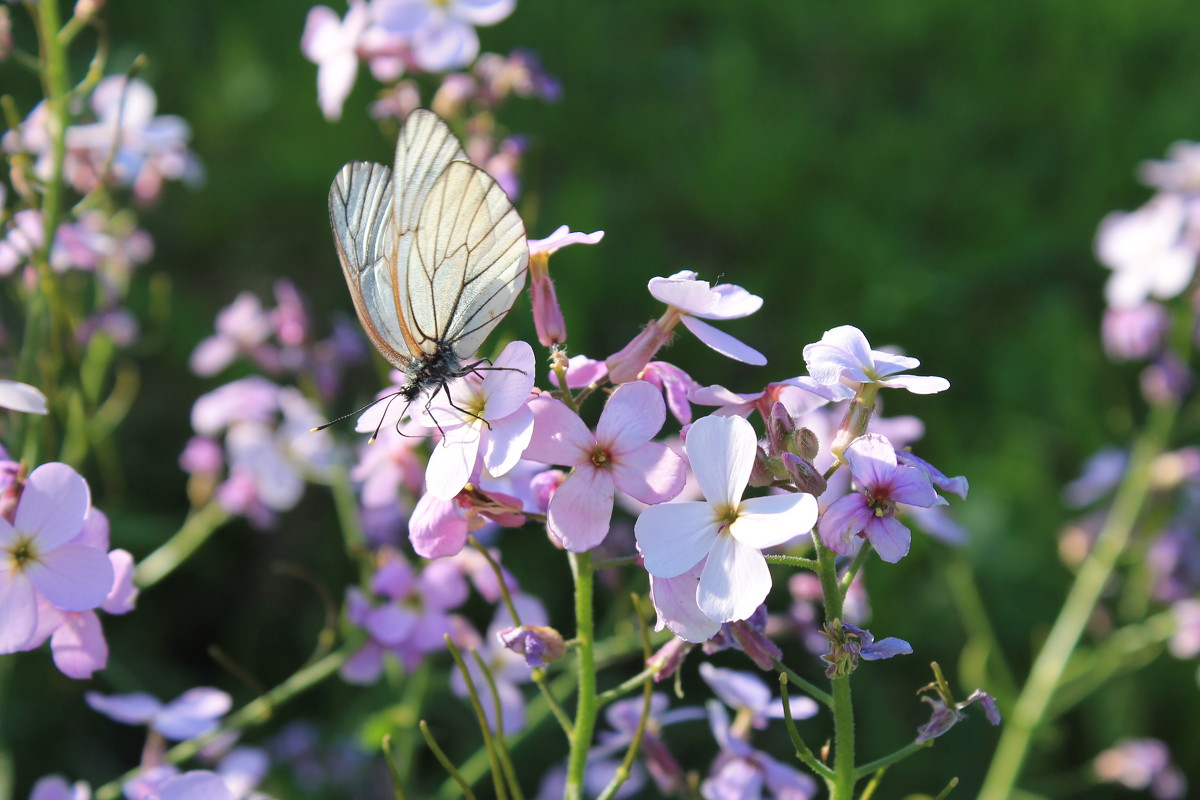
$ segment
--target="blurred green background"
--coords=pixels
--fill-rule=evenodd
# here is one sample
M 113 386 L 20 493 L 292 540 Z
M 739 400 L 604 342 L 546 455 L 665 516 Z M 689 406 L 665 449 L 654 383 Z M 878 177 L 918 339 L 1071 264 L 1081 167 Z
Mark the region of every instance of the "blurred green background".
M 936 397 L 886 396 L 887 412 L 921 415 L 929 429 L 916 451 L 949 473 L 971 478 L 971 500 L 954 506 L 973 537 L 960 554 L 922 537 L 901 566 L 870 565 L 875 634 L 912 641 L 916 655 L 871 666 L 857 683 L 863 753 L 872 758 L 904 744 L 928 713 L 913 697 L 935 659 L 957 680 L 975 680 L 947 573 L 969 561 L 1011 664 L 1020 675 L 1061 602 L 1070 575 L 1057 558 L 1057 533 L 1069 517 L 1058 494 L 1085 457 L 1107 441 L 1126 442 L 1141 416 L 1134 371 L 1107 363 L 1098 340 L 1103 272 L 1091 255 L 1095 226 L 1109 210 L 1137 207 L 1150 195 L 1135 179 L 1135 166 L 1179 139 L 1200 137 L 1200 9 L 1186 0 L 980 3 L 868 2 L 522 2 L 508 21 L 480 32 L 485 51 L 532 48 L 565 86 L 562 102 L 512 101 L 501 120 L 531 138 L 521 206 L 533 237 L 559 226 L 608 232 L 602 244 L 556 255 L 553 270 L 570 329 L 570 351 L 603 358 L 661 310 L 644 289 L 647 279 L 685 269 L 743 286 L 767 300 L 759 314 L 721 327 L 769 355 L 769 367 L 755 369 L 720 359 L 684 336 L 666 356 L 701 381 L 745 391 L 803 372 L 802 347 L 838 323 L 860 326 L 875 346 L 898 344 L 953 387 Z M 97 504 L 114 518 L 114 540 L 142 556 L 177 525 L 187 505 L 175 460 L 188 435 L 191 401 L 219 383 L 188 374 L 185 360 L 220 308 L 245 289 L 267 298 L 276 278 L 290 277 L 310 301 L 317 324 L 351 309 L 329 235 L 325 197 L 333 174 L 348 159 L 389 160 L 392 143 L 364 113 L 377 85 L 363 69 L 340 123 L 326 123 L 315 104 L 315 69 L 298 50 L 308 4 L 296 2 L 178 3 L 110 1 L 106 13 L 115 39 L 114 72 L 145 51 L 161 112 L 185 116 L 209 176 L 198 192 L 175 187 L 142 220 L 158 244 L 149 272 L 166 273 L 175 287 L 168 327 L 143 354 L 144 394 L 122 433 L 126 488 L 107 492 L 96 475 Z M 107 621 L 115 663 L 96 683 L 116 691 L 143 688 L 167 698 L 198 682 L 214 682 L 250 698 L 204 651 L 215 643 L 267 683 L 280 679 L 306 657 L 322 613 L 310 590 L 269 571 L 279 559 L 304 564 L 337 592 L 350 579 L 327 496 L 314 488 L 274 534 L 224 533 L 179 575 L 147 594 L 135 615 Z M 1073 710 L 1034 751 L 1027 786 L 1054 798 L 1123 796 L 1086 781 L 1087 761 L 1122 735 L 1167 738 L 1181 759 L 1200 751 L 1195 666 L 1164 658 Z M 137 737 L 78 707 L 82 687 L 52 675 L 44 653 L 22 657 L 14 676 L 52 697 L 63 712 L 47 719 L 34 703 L 11 702 L 21 787 L 50 769 L 99 782 L 136 757 Z M 939 791 L 954 774 L 964 781 L 953 796 L 972 797 L 998 735 L 977 715 L 934 747 L 891 771 L 882 796 Z M 280 721 L 307 716 L 339 726 L 335 716 L 397 699 L 329 686 L 280 713 Z M 527 530 L 532 558 L 510 549 L 512 569 L 555 600 L 568 592 L 566 565 Z M 504 327 L 507 336 L 532 335 L 524 299 Z M 5 81 L 28 109 L 35 88 L 6 65 Z M 375 384 L 365 368 L 355 377 L 364 398 Z M 469 753 L 475 737 L 468 726 L 456 748 Z M 65 721 L 81 733 L 63 739 Z

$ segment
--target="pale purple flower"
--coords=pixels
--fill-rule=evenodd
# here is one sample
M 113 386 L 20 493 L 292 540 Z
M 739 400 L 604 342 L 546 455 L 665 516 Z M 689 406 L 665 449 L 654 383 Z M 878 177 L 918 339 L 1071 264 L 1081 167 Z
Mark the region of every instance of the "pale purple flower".
M 1148 301 L 1124 309 L 1111 307 L 1105 309 L 1102 324 L 1102 337 L 1105 349 L 1111 359 L 1117 361 L 1145 360 L 1152 357 L 1160 351 L 1170 327 L 1169 314 L 1163 304 L 1153 301 Z
M 697 606 L 705 615 L 717 623 L 747 619 L 764 600 L 771 586 L 770 572 L 761 550 L 787 541 L 810 530 L 816 521 L 817 505 L 813 496 L 805 494 L 774 495 L 742 499 L 755 458 L 758 442 L 751 424 L 741 417 L 706 417 L 694 422 L 688 432 L 685 447 L 692 470 L 707 500 L 659 504 L 646 509 L 637 520 L 634 533 L 647 570 L 657 578 L 675 579 L 708 558 L 696 587 Z
M 834 387 L 826 387 L 814 382 L 806 376 L 768 384 L 763 391 L 748 393 L 737 393 L 718 385 L 693 388 L 688 395 L 688 399 L 697 405 L 716 406 L 715 415 L 724 416 L 735 415 L 745 417 L 756 411 L 766 420 L 770 415 L 775 404 L 781 402 L 792 417 L 799 417 L 808 414 L 834 401 L 849 399 L 854 393 L 839 384 Z
M 205 770 L 194 770 L 179 774 L 174 766 L 163 765 L 149 770 L 144 770 L 135 778 L 124 785 L 123 790 L 128 800 L 236 800 L 224 781 L 218 774 Z
M 1200 586 L 1200 538 L 1197 534 L 1194 517 L 1185 512 L 1163 532 L 1155 537 L 1145 556 L 1145 562 L 1153 582 L 1153 594 L 1156 600 L 1167 603 L 1183 600 L 1196 594 Z
M 929 394 L 941 392 L 949 388 L 949 382 L 940 377 L 901 375 L 897 374 L 917 367 L 920 363 L 918 359 L 872 349 L 864 334 L 854 326 L 844 325 L 826 331 L 820 342 L 806 345 L 803 352 L 809 374 L 817 383 L 825 385 L 841 384 L 856 388 L 858 384 L 870 383 L 889 388 L 901 388 L 917 394 Z
M 700 792 L 704 800 L 810 800 L 817 795 L 817 783 L 808 775 L 753 748 L 744 740 L 735 735 L 731 728 L 727 712 L 717 701 L 710 701 L 706 704 L 713 734 L 721 750 L 714 761 L 708 778 L 701 784 Z
M 39 414 L 44 414 L 48 413 L 46 396 L 38 389 L 28 384 L 6 379 L 0 379 L 0 407 L 20 412 Z
M 914 742 L 920 744 L 942 735 L 964 718 L 963 709 L 977 702 L 984 711 L 986 719 L 994 726 L 998 726 L 1002 720 L 994 699 L 987 693 L 977 689 L 965 700 L 953 704 L 939 693 L 936 697 L 925 694 L 921 695 L 921 700 L 930 704 L 932 711 L 930 720 L 918 728 L 918 734 Z
M 749 720 L 748 724 L 757 729 L 766 729 L 771 719 L 783 719 L 785 715 L 782 698 L 773 697 L 771 690 L 763 680 L 754 673 L 714 667 L 710 662 L 702 662 L 699 667 L 699 674 L 719 699 L 738 714 Z M 817 715 L 818 705 L 810 698 L 792 691 L 789 696 L 792 719 L 806 719 Z
M 607 374 L 607 367 L 604 361 L 598 361 L 581 354 L 577 354 L 568 359 L 566 370 L 566 381 L 568 388 L 580 389 L 600 380 Z M 553 387 L 558 385 L 557 375 L 551 370 L 548 374 L 548 381 Z
M 512 51 L 507 57 L 492 53 L 481 54 L 471 69 L 481 82 L 479 93 L 484 103 L 495 108 L 511 94 L 524 98 L 537 98 L 545 102 L 557 102 L 562 96 L 562 84 L 558 79 L 547 73 L 536 54 L 531 51 L 519 48 Z
M 1113 446 L 1108 446 L 1090 456 L 1083 466 L 1081 475 L 1063 488 L 1063 500 L 1069 507 L 1077 509 L 1086 507 L 1108 494 L 1117 487 L 1126 474 L 1129 458 L 1128 453 L 1123 449 Z
M 253 354 L 264 346 L 272 331 L 271 319 L 264 311 L 258 298 L 252 292 L 241 292 L 230 305 L 222 309 L 217 316 L 214 335 L 202 340 L 191 353 L 189 365 L 194 373 L 201 376 L 212 376 L 224 370 L 239 354 Z
M 87 692 L 84 698 L 91 708 L 118 722 L 131 725 L 145 725 L 168 740 L 179 741 L 192 738 L 216 729 L 220 720 L 232 708 L 232 699 L 226 692 L 210 687 L 197 687 L 187 691 L 166 705 L 150 694 L 140 692 L 117 695 L 104 695 L 97 692 Z
M 1189 141 L 1177 141 L 1168 148 L 1166 160 L 1149 160 L 1142 163 L 1139 169 L 1139 178 L 1146 184 L 1154 188 L 1169 192 L 1191 193 L 1200 190 L 1200 144 Z
M 658 387 L 663 393 L 668 409 L 681 425 L 689 425 L 692 420 L 691 408 L 688 401 L 689 393 L 699 388 L 699 384 L 680 368 L 665 361 L 650 361 L 642 372 L 642 379 Z
M 192 407 L 191 422 L 196 432 L 202 436 L 215 437 L 228 427 L 241 422 L 270 423 L 278 412 L 280 386 L 261 376 L 249 376 L 226 384 L 198 398 Z
M 529 402 L 535 416 L 534 434 L 524 458 L 539 462 L 573 467 L 550 501 L 547 518 L 549 532 L 568 550 L 582 553 L 599 545 L 607 535 L 617 488 L 644 503 L 662 502 L 676 496 L 683 488 L 686 472 L 681 458 L 664 445 L 649 441 L 665 422 L 665 407 L 661 394 L 652 385 L 640 381 L 620 386 L 608 399 L 594 435 L 568 406 L 545 395 Z
M 65 135 L 68 150 L 87 153 L 84 163 L 90 170 L 77 169 L 70 177 L 77 190 L 87 191 L 99 177 L 115 142 L 116 148 L 111 174 L 118 184 L 131 187 L 139 200 L 153 200 L 159 193 L 164 179 L 175 179 L 193 183 L 203 178 L 199 162 L 186 146 L 192 134 L 189 125 L 179 116 L 155 116 L 157 101 L 153 88 L 138 78 L 127 79 L 124 75 L 113 75 L 102 79 L 91 95 L 91 104 L 97 118 L 95 123 L 70 127 Z
M 778 646 L 768 638 L 767 631 L 769 616 L 766 605 L 762 605 L 747 619 L 734 622 L 723 623 L 719 632 L 704 643 L 702 649 L 705 654 L 711 655 L 730 648 L 742 651 L 762 670 L 771 670 L 775 668 L 775 662 L 782 658 L 782 652 Z
M 467 484 L 478 459 L 482 457 L 483 466 L 493 476 L 503 475 L 515 466 L 534 434 L 534 415 L 527 404 L 534 385 L 535 359 L 532 348 L 526 342 L 514 341 L 505 348 L 492 367 L 454 382 L 447 393 L 437 393 L 418 420 L 425 426 L 440 428 L 443 439 L 432 450 L 426 474 L 426 490 L 442 499 L 452 499 Z
M 883 560 L 894 564 L 908 553 L 911 535 L 909 529 L 895 518 L 898 503 L 922 507 L 947 504 L 945 500 L 938 496 L 926 474 L 915 467 L 898 464 L 895 449 L 889 440 L 878 434 L 868 434 L 855 440 L 846 448 L 845 455 L 855 481 L 862 491 L 849 494 L 832 503 L 821 518 L 819 532 L 822 542 L 837 554 L 847 556 L 857 553 L 864 539 L 870 541 Z
M 668 305 L 667 313 L 649 325 L 623 349 L 607 359 L 611 378 L 614 383 L 624 383 L 636 379 L 653 356 L 669 339 L 676 325 L 681 323 L 707 346 L 724 356 L 753 365 L 766 365 L 766 358 L 761 353 L 702 320 L 706 319 L 723 320 L 745 317 L 757 311 L 762 306 L 762 299 L 735 285 L 725 284 L 714 286 L 698 279 L 695 272 L 684 270 L 665 278 L 657 277 L 650 280 L 647 288 L 656 299 Z
M 91 790 L 86 782 L 78 781 L 74 784 L 68 784 L 65 779 L 57 775 L 51 775 L 39 779 L 35 784 L 28 800 L 91 800 Z
M 38 209 L 25 209 L 16 212 L 12 217 L 11 224 L 0 244 L 0 276 L 6 276 L 13 273 L 17 268 L 28 262 L 33 253 L 43 246 L 44 238 L 43 217 Z
M 1170 610 L 1175 622 L 1175 628 L 1169 644 L 1169 648 L 1172 655 L 1183 660 L 1190 660 L 1200 654 L 1200 599 L 1194 598 L 1185 598 L 1173 604 Z
M 1185 776 L 1172 761 L 1169 749 L 1165 743 L 1155 738 L 1123 739 L 1098 755 L 1093 763 L 1093 768 L 1098 778 L 1102 781 L 1117 783 L 1136 791 L 1148 790 L 1156 800 L 1178 800 L 1187 796 L 1187 782 Z
M 529 266 L 531 303 L 539 342 L 545 347 L 566 342 L 566 326 L 548 270 L 549 257 L 563 247 L 573 244 L 595 244 L 602 239 L 604 231 L 596 231 L 590 234 L 572 232 L 563 224 L 545 239 L 529 240 L 530 261 Z
M 474 27 L 492 25 L 504 20 L 515 8 L 515 0 L 376 0 L 373 9 L 375 21 L 385 30 L 409 37 L 413 59 L 421 69 L 428 72 L 444 72 L 468 65 L 474 60 L 479 51 L 479 40 Z
M 1134 212 L 1112 212 L 1102 220 L 1096 238 L 1095 246 L 1097 259 L 1113 271 L 1105 288 L 1106 301 L 1112 308 L 1131 308 L 1141 304 L 1151 297 L 1164 300 L 1177 296 L 1187 287 L 1195 271 L 1197 253 L 1182 240 L 1187 217 L 1186 203 L 1180 195 L 1166 193 L 1158 195 Z
M 678 637 L 688 642 L 697 643 L 705 642 L 720 631 L 723 622 L 712 619 L 701 610 L 698 601 L 698 587 L 707 559 L 702 559 L 697 564 L 678 575 L 670 578 L 660 578 L 650 573 L 650 598 L 657 614 L 655 630 L 660 631 L 667 628 Z
M 830 678 L 851 673 L 858 667 L 860 659 L 870 661 L 886 659 L 899 655 L 912 654 L 912 647 L 908 642 L 891 636 L 877 642 L 871 632 L 839 619 L 824 625 L 824 634 L 829 640 L 829 651 L 821 656 L 821 660 L 827 664 L 825 675 Z
M 94 609 L 103 603 L 113 586 L 114 576 L 112 565 L 103 549 L 74 541 L 83 529 L 90 506 L 90 494 L 86 481 L 67 464 L 48 463 L 33 470 L 23 488 L 12 522 L 0 516 L 0 653 L 12 653 L 23 649 L 39 630 L 39 604 L 43 602 L 59 610 L 70 612 Z
M 353 86 L 358 68 L 359 57 L 357 49 L 370 21 L 369 6 L 362 0 L 352 0 L 344 19 L 339 18 L 335 11 L 325 6 L 316 6 L 309 11 L 301 41 L 301 50 L 308 59 L 318 65 L 317 83 L 318 89 L 318 103 L 326 119 L 333 121 L 340 119 L 343 105 Z

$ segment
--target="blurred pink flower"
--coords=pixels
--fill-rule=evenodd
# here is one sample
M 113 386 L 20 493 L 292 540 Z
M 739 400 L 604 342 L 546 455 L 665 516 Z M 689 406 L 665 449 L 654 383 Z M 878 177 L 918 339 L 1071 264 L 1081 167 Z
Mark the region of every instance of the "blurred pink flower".
M 359 58 L 357 49 L 370 20 L 369 8 L 363 0 L 351 0 L 346 16 L 342 20 L 335 11 L 325 6 L 316 6 L 309 11 L 301 41 L 301 50 L 307 58 L 317 64 L 318 103 L 327 120 L 340 120 L 343 105 L 353 86 L 358 68 Z

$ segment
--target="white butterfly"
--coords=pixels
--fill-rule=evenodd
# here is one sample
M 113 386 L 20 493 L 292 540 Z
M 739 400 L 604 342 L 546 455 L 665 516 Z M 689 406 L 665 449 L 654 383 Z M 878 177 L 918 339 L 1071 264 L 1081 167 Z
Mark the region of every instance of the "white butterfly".
M 336 247 L 360 322 L 377 350 L 407 377 L 399 393 L 410 403 L 427 390 L 438 391 L 454 378 L 471 373 L 474 365 L 464 363 L 506 314 L 524 285 L 529 257 L 524 224 L 506 194 L 492 177 L 471 163 L 455 136 L 441 119 L 431 111 L 418 108 L 409 115 L 398 137 L 394 169 L 370 162 L 350 162 L 341 169 L 330 188 L 329 208 Z

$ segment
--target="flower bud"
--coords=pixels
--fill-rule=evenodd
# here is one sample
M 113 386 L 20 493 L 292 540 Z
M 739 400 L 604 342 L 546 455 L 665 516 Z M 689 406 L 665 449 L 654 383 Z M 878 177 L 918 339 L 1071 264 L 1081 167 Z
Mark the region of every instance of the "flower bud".
M 669 641 L 647 660 L 646 665 L 654 669 L 654 682 L 659 682 L 673 676 L 677 671 L 694 645 L 677 637 Z
M 827 489 L 827 481 L 811 462 L 798 455 L 789 452 L 784 454 L 781 460 L 787 471 L 789 478 L 801 492 L 819 496 Z
M 541 668 L 565 656 L 566 646 L 563 637 L 555 629 L 545 626 L 521 626 L 512 628 L 507 628 L 499 632 L 498 637 L 505 647 L 523 656 L 527 665 L 532 668 Z
M 795 447 L 797 448 L 792 451 L 806 461 L 813 462 L 819 453 L 819 440 L 815 432 L 808 428 L 801 428 L 795 438 Z
M 750 486 L 760 487 L 771 486 L 777 480 L 786 479 L 786 471 L 778 459 L 768 456 L 761 445 L 756 449 L 754 462 L 751 471 L 749 481 Z

